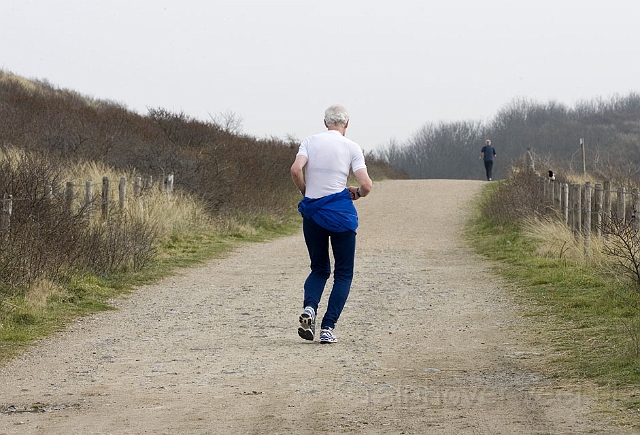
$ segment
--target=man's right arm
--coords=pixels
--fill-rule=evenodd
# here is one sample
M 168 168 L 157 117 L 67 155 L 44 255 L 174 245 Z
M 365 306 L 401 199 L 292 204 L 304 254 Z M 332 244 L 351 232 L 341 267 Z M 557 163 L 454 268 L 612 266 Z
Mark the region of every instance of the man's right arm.
M 354 174 L 360 185 L 359 189 L 360 197 L 364 197 L 368 195 L 371 191 L 373 187 L 373 183 L 369 176 L 366 167 L 361 169 L 357 170 Z
M 292 165 L 290 170 L 293 181 L 302 195 L 305 195 L 306 189 L 306 185 L 304 177 L 304 167 L 308 160 L 306 156 L 302 155 L 298 155 Z

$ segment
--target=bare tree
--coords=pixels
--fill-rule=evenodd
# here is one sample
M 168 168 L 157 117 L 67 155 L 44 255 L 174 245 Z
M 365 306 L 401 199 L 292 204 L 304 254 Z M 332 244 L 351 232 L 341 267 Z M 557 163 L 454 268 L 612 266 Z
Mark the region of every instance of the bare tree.
M 242 132 L 243 122 L 243 118 L 232 111 L 228 109 L 224 112 L 219 112 L 213 116 L 210 112 L 209 115 L 214 124 L 227 133 L 235 135 L 240 135 Z

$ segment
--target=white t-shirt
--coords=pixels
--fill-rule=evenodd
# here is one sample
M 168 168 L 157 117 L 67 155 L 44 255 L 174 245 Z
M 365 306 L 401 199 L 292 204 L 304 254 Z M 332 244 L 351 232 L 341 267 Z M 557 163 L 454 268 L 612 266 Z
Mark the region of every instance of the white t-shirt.
M 340 132 L 333 130 L 329 130 L 325 132 L 310 136 L 304 139 L 299 148 L 298 154 L 307 157 L 307 162 L 305 168 L 306 197 L 313 198 L 318 198 L 341 192 L 345 189 L 350 168 L 354 172 L 360 169 L 366 168 L 363 152 L 358 144 L 343 136 Z

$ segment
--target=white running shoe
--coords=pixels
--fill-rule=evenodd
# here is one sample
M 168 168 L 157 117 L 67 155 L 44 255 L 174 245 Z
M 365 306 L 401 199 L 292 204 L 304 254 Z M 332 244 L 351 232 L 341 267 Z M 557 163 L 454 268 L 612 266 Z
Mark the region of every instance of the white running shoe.
M 327 344 L 336 343 L 337 339 L 335 335 L 334 334 L 334 329 L 329 327 L 326 327 L 321 329 L 320 336 L 320 343 L 323 344 Z

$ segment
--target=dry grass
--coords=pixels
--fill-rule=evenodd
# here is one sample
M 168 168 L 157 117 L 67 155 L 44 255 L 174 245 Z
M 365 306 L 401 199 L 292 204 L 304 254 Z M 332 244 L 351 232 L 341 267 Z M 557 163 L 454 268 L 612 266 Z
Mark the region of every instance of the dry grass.
M 5 162 L 10 165 L 15 166 L 21 162 L 24 161 L 27 156 L 27 152 L 21 149 L 15 147 L 7 146 L 0 146 L 0 162 Z
M 602 266 L 606 266 L 609 261 L 603 251 L 604 239 L 592 235 L 589 241 L 589 250 L 585 253 L 585 243 L 582 237 L 576 238 L 569 227 L 556 219 L 536 217 L 524 219 L 522 228 L 523 234 L 536 240 L 536 254 L 543 257 L 558 259 L 565 259 L 584 264 Z
M 580 174 L 573 172 L 569 172 L 571 173 L 564 174 L 567 184 L 579 184 L 584 185 L 588 182 L 594 185 L 602 181 L 595 178 L 589 174 Z
M 54 282 L 43 277 L 41 277 L 32 282 L 25 294 L 24 299 L 27 306 L 38 308 L 45 308 L 52 297 L 58 297 L 63 296 L 67 293 L 64 288 Z
M 35 82 L 16 75 L 10 72 L 0 71 L 0 83 L 16 83 L 26 90 L 32 92 L 36 92 L 42 88 Z
M 78 190 L 75 195 L 76 207 L 81 207 L 84 202 L 85 183 L 89 180 L 93 186 L 93 196 L 94 204 L 100 204 L 101 198 L 102 181 L 104 177 L 110 179 L 110 184 L 112 207 L 117 207 L 118 199 L 118 185 L 121 178 L 125 178 L 127 182 L 126 189 L 126 216 L 137 222 L 143 222 L 155 228 L 160 236 L 165 236 L 173 232 L 196 225 L 206 225 L 212 223 L 203 204 L 192 196 L 180 191 L 175 191 L 170 195 L 160 186 L 156 182 L 150 187 L 145 187 L 141 195 L 137 197 L 134 196 L 133 185 L 135 178 L 141 176 L 133 167 L 124 173 L 99 162 L 82 162 L 65 168 L 62 177 L 66 180 L 72 181 L 76 185 Z
M 615 403 L 617 409 L 640 410 L 637 392 L 638 381 L 640 374 L 640 320 L 638 309 L 640 305 L 640 294 L 625 274 L 620 274 L 611 264 L 613 260 L 605 252 L 603 239 L 591 238 L 587 255 L 582 237 L 575 238 L 569 228 L 553 214 L 534 213 L 532 206 L 516 222 L 506 225 L 491 215 L 481 213 L 468 233 L 478 251 L 499 262 L 498 270 L 502 276 L 514 283 L 514 293 L 530 323 L 528 339 L 536 346 L 542 345 L 546 348 L 541 371 L 560 378 L 588 379 L 599 384 Z M 499 202 L 502 198 L 495 195 L 503 192 L 493 186 L 488 186 L 484 202 Z M 523 188 L 523 183 L 504 183 L 505 187 Z
M 146 222 L 154 226 L 160 233 L 165 235 L 183 227 L 195 224 L 213 224 L 203 203 L 192 196 L 180 191 L 175 191 L 170 196 L 156 183 L 149 188 L 145 188 L 142 195 L 136 198 L 133 194 L 133 182 L 140 174 L 132 168 L 125 172 L 117 170 L 102 163 L 93 161 L 85 161 L 72 164 L 68 164 L 60 168 L 59 181 L 63 188 L 67 182 L 73 182 L 75 191 L 74 207 L 77 211 L 84 205 L 85 187 L 87 180 L 93 185 L 93 202 L 99 208 L 103 177 L 107 177 L 110 181 L 112 208 L 118 201 L 118 183 L 123 176 L 127 181 L 126 215 L 135 221 Z M 18 167 L 20 163 L 31 160 L 35 157 L 24 150 L 13 147 L 2 147 L 0 151 L 0 161 L 5 161 L 12 167 Z M 225 222 L 222 226 L 236 226 L 231 222 Z
M 157 183 L 143 188 L 138 196 L 134 195 L 132 182 L 138 175 L 135 170 L 119 171 L 99 162 L 59 162 L 12 147 L 4 147 L 0 153 L 0 180 L 15 197 L 10 232 L 0 256 L 0 269 L 4 273 L 0 282 L 0 296 L 23 295 L 27 304 L 35 306 L 46 305 L 48 297 L 56 292 L 56 285 L 64 281 L 67 270 L 77 269 L 105 276 L 115 273 L 138 270 L 152 263 L 161 244 L 177 236 L 194 231 L 217 231 L 203 203 L 187 193 L 177 190 L 170 195 Z M 103 176 L 109 178 L 111 188 L 108 223 L 101 213 Z M 118 184 L 121 178 L 127 179 L 125 208 L 120 209 Z M 74 196 L 70 213 L 63 190 L 67 182 L 74 183 Z M 91 203 L 87 206 L 85 198 L 86 179 L 90 181 L 93 187 Z M 48 184 L 54 188 L 54 198 L 45 199 Z

